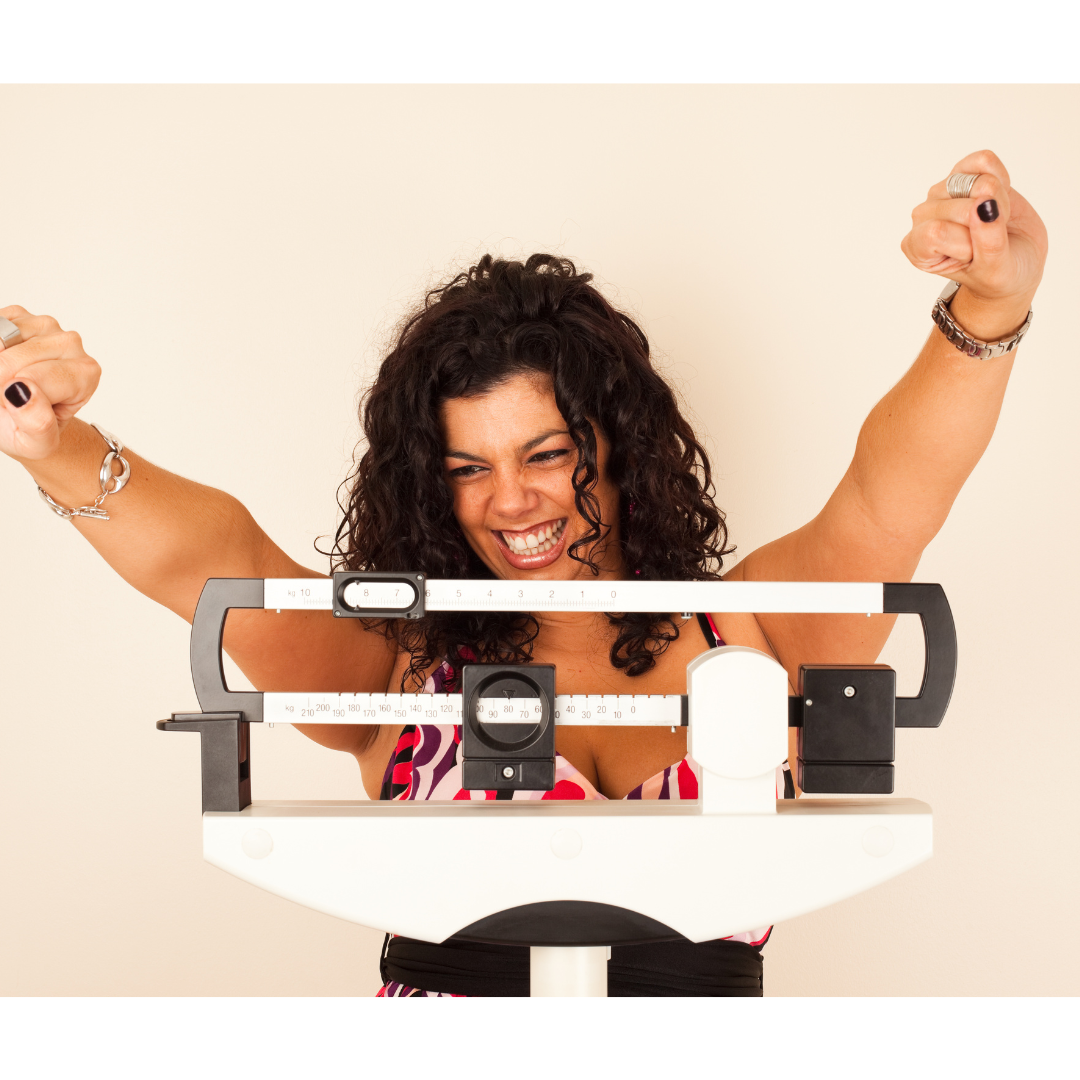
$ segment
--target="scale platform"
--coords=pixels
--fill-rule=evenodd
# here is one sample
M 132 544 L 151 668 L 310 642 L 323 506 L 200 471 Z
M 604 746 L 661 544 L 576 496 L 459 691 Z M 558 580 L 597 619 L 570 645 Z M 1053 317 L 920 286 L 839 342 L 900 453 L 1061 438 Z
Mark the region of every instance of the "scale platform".
M 256 802 L 238 813 L 207 812 L 203 818 L 204 857 L 210 863 L 254 885 L 328 915 L 435 943 L 453 935 L 512 944 L 561 946 L 634 943 L 680 936 L 694 942 L 724 937 L 801 915 L 854 895 L 914 867 L 932 856 L 932 813 L 928 804 L 910 799 L 806 799 L 777 801 L 775 813 L 706 814 L 697 803 L 612 802 L 588 805 L 542 801 L 427 803 Z M 423 868 L 422 883 L 404 890 L 393 868 L 404 860 Z M 557 905 L 565 905 L 565 918 L 558 918 Z M 547 913 L 534 905 L 554 905 Z

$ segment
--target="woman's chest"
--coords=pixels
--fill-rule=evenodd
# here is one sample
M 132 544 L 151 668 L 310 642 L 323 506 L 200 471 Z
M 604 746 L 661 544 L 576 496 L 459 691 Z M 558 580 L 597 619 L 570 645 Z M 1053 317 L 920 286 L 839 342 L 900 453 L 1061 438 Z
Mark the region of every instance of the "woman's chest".
M 686 665 L 709 646 L 694 616 L 684 621 L 676 617 L 679 633 L 656 658 L 653 667 L 636 677 L 611 662 L 611 647 L 615 639 L 611 633 L 540 635 L 535 644 L 532 662 L 556 665 L 556 691 L 561 694 L 682 694 L 686 692 Z M 599 791 L 610 799 L 620 799 L 647 779 L 687 756 L 687 729 L 683 727 L 560 725 L 556 731 L 556 750 L 582 772 Z M 634 644 L 621 650 L 623 657 L 633 656 Z M 647 643 L 636 643 L 639 652 Z
M 561 694 L 682 694 L 686 692 L 686 669 L 691 660 L 710 647 L 694 615 L 686 620 L 674 617 L 679 633 L 655 658 L 654 666 L 636 677 L 611 663 L 611 649 L 616 637 L 606 619 L 585 627 L 572 623 L 543 625 L 533 647 L 533 662 L 556 666 L 556 691 Z M 620 799 L 653 776 L 682 760 L 687 755 L 687 729 L 683 727 L 605 726 L 601 727 L 561 725 L 556 730 L 556 750 L 608 798 Z M 753 615 L 724 615 L 717 625 L 723 642 L 771 651 Z M 377 746 L 383 764 L 401 730 L 387 728 Z M 408 658 L 403 653 L 390 685 L 398 686 Z M 622 649 L 623 656 L 634 649 Z

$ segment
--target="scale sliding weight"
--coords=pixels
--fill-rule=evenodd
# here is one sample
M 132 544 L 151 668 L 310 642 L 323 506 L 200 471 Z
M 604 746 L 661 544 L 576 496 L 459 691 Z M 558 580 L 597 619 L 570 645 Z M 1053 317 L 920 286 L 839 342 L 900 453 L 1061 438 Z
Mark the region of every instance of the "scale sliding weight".
M 956 642 L 951 610 L 939 584 L 756 582 L 529 582 L 425 579 L 423 574 L 345 572 L 326 579 L 208 579 L 191 628 L 191 667 L 201 713 L 175 714 L 158 728 L 201 733 L 204 856 L 207 861 L 268 891 L 349 921 L 430 942 L 458 939 L 530 946 L 532 995 L 605 995 L 609 946 L 668 940 L 707 941 L 764 926 L 826 906 L 898 875 L 932 855 L 932 809 L 918 800 L 869 797 L 893 792 L 894 728 L 939 726 L 956 680 Z M 222 639 L 227 611 L 234 608 L 327 609 L 340 618 L 417 618 L 432 610 L 919 614 L 927 649 L 920 695 L 896 698 L 894 671 L 884 665 L 802 666 L 798 696 L 789 698 L 787 671 L 772 657 L 748 647 L 724 646 L 703 652 L 687 666 L 687 695 L 559 695 L 551 665 L 465 665 L 461 695 L 230 692 L 223 676 Z M 251 802 L 249 724 L 259 723 L 462 724 L 463 786 L 497 792 L 495 799 L 418 802 Z M 701 767 L 698 801 L 512 799 L 513 789 L 552 790 L 555 724 L 689 726 L 689 751 Z M 788 726 L 799 728 L 796 773 L 805 792 L 845 797 L 777 800 L 775 771 L 788 755 Z M 404 850 L 424 872 L 422 887 L 405 891 L 386 870 Z

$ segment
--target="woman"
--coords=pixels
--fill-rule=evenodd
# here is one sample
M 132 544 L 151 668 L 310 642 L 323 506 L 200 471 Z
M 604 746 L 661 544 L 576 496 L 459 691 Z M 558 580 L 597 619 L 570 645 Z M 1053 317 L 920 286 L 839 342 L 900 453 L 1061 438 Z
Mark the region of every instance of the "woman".
M 343 567 L 422 570 L 435 577 L 704 579 L 720 575 L 726 537 L 722 516 L 711 500 L 708 462 L 666 387 L 649 366 L 646 338 L 564 261 L 536 255 L 524 265 L 486 260 L 435 293 L 403 329 L 364 406 L 368 449 L 353 476 L 336 559 Z M 224 646 L 258 689 L 349 691 L 454 688 L 457 669 L 468 659 L 555 663 L 561 692 L 683 693 L 686 663 L 717 637 L 766 652 L 785 666 L 794 685 L 799 663 L 874 662 L 888 635 L 892 620 L 839 616 L 716 614 L 702 623 L 667 613 L 613 617 L 589 614 L 430 616 L 420 622 L 339 626 L 325 612 L 233 613 Z M 729 579 L 908 581 L 993 432 L 1015 350 L 984 360 L 965 355 L 935 327 L 914 365 L 863 424 L 851 465 L 821 513 L 801 529 L 751 553 L 724 576 Z M 110 520 L 71 519 L 125 580 L 190 621 L 206 577 L 321 577 L 286 557 L 235 499 L 163 471 L 127 450 L 131 480 L 101 502 Z M 944 329 L 986 342 L 1009 341 L 1025 323 L 1046 257 L 1045 230 L 994 154 L 984 151 L 963 159 L 952 172 L 976 179 L 961 191 L 938 182 L 915 212 L 902 249 L 915 266 L 961 284 L 941 318 Z M 99 432 L 73 418 L 96 389 L 99 367 L 55 320 L 11 306 L 0 312 L 14 327 L 0 356 L 0 449 L 21 461 L 54 504 L 72 509 L 91 502 L 106 447 Z M 566 728 L 558 731 L 560 797 L 690 796 L 684 730 Z M 455 797 L 453 772 L 423 774 L 435 751 L 452 767 L 453 733 L 384 726 L 304 726 L 310 738 L 356 756 L 368 794 L 373 797 Z M 623 992 L 760 993 L 760 932 L 748 931 L 741 941 L 667 946 L 625 955 Z M 512 950 L 455 949 L 423 955 L 396 938 L 387 960 L 396 971 L 427 972 L 428 979 L 391 979 L 390 991 L 454 992 L 450 982 L 429 976 L 431 967 L 456 967 L 471 992 L 520 992 L 523 957 Z M 889 330 L 845 320 L 869 338 Z

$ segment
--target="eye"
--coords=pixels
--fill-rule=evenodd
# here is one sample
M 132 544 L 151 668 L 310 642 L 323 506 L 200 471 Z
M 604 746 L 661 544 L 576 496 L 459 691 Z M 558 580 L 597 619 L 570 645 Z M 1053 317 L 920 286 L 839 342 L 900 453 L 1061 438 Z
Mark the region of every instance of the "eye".
M 543 463 L 556 461 L 569 453 L 567 449 L 554 449 L 547 451 L 541 452 L 533 456 L 529 459 L 529 463 Z
M 476 475 L 484 470 L 481 466 L 473 465 L 468 465 L 450 469 L 448 475 L 451 477 L 465 479 Z

